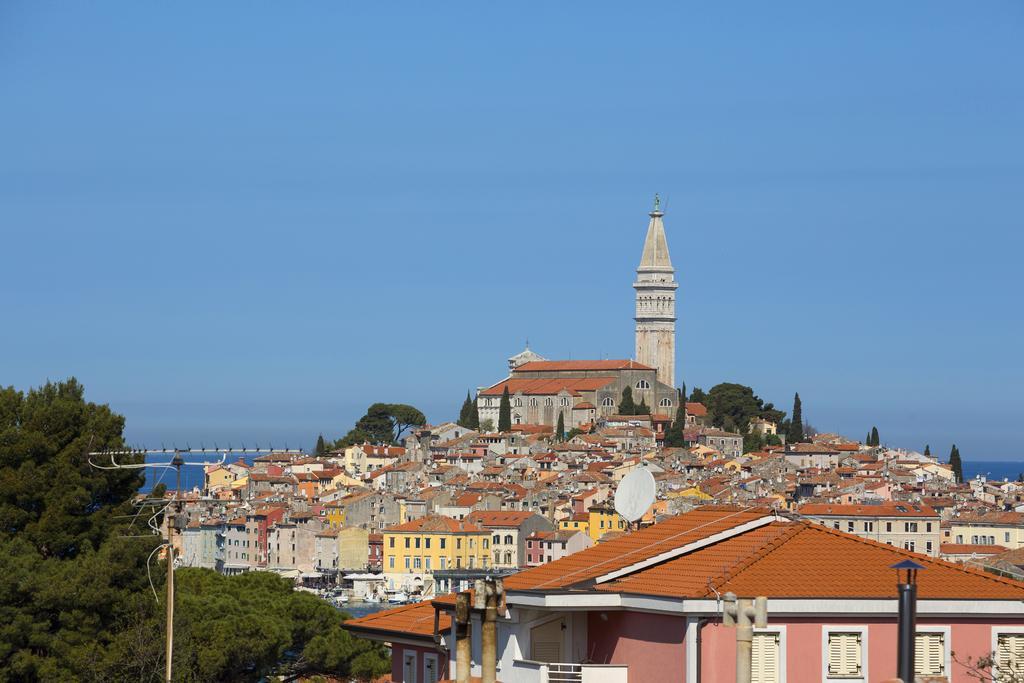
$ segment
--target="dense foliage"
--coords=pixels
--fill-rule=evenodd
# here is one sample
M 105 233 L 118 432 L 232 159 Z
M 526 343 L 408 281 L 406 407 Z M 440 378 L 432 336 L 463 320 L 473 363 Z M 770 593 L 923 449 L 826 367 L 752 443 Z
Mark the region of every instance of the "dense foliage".
M 509 432 L 511 429 L 511 403 L 507 384 L 503 390 L 499 405 L 498 432 Z
M 365 442 L 391 444 L 398 443 L 408 429 L 424 425 L 426 421 L 424 414 L 413 406 L 401 404 L 374 403 L 367 409 L 367 413 L 358 420 L 353 428 L 343 438 L 336 442 L 335 448 L 343 448 Z
M 747 433 L 750 421 L 755 418 L 761 418 L 777 423 L 781 422 L 785 413 L 776 409 L 772 403 L 766 403 L 754 393 L 750 387 L 734 383 L 722 383 L 715 386 L 707 393 L 704 404 L 708 411 L 708 416 L 712 425 L 729 431 L 743 434 Z
M 479 415 L 476 403 L 468 391 L 466 397 L 461 407 L 459 418 L 456 424 L 473 430 L 478 430 L 480 426 Z
M 87 452 L 122 447 L 123 418 L 105 406 L 85 402 L 83 387 L 73 379 L 26 392 L 0 388 L 0 681 L 161 681 L 164 667 L 164 571 L 161 561 L 151 561 L 153 588 L 148 579 L 147 560 L 161 542 L 144 523 L 149 513 L 139 511 L 131 504 L 143 480 L 140 470 L 99 470 L 89 465 Z M 286 581 L 264 572 L 228 578 L 201 569 L 178 572 L 175 681 L 256 681 L 284 657 L 290 670 L 369 677 L 389 668 L 381 647 L 353 639 L 340 628 L 342 615 L 312 595 L 294 593 Z M 121 463 L 138 461 L 126 455 Z
M 182 681 L 254 681 L 273 671 L 280 673 L 330 673 L 366 680 L 390 671 L 390 661 L 382 645 L 353 637 L 341 627 L 342 617 L 336 609 L 314 595 L 293 590 L 289 581 L 267 572 L 254 572 L 228 577 L 203 569 L 182 569 L 176 575 L 179 599 L 177 604 L 175 678 Z
M 675 418 L 670 426 L 666 431 L 663 444 L 667 447 L 684 447 L 686 444 L 685 438 L 686 418 L 686 392 L 685 385 L 678 391 L 677 402 L 677 409 Z

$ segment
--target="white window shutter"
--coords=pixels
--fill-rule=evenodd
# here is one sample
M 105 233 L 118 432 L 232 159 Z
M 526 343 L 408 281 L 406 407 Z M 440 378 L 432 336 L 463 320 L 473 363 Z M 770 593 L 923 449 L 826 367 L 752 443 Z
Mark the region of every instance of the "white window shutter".
M 753 635 L 752 648 L 752 674 L 751 683 L 780 683 L 780 638 L 778 633 L 757 633 Z
M 1024 634 L 998 634 L 997 639 L 996 662 L 996 670 L 999 675 L 997 680 L 1009 680 L 1009 675 L 1019 675 L 1024 674 Z
M 828 672 L 830 676 L 841 677 L 854 677 L 862 675 L 861 663 L 862 659 L 861 644 L 861 634 L 857 632 L 830 632 L 828 638 Z
M 919 675 L 940 676 L 945 674 L 944 668 L 945 662 L 944 633 L 917 633 L 915 639 L 915 674 Z

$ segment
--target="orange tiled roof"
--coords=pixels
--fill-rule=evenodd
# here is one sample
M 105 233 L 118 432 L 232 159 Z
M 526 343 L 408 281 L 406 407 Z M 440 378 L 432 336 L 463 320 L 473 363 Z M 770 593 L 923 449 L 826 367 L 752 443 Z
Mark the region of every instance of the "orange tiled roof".
M 421 532 L 482 533 L 483 529 L 474 524 L 440 515 L 430 515 L 387 528 L 384 532 Z
M 434 631 L 434 616 L 435 610 L 431 602 L 420 602 L 370 614 L 365 616 L 345 621 L 343 625 L 346 629 L 363 630 L 378 632 L 391 632 L 406 635 L 415 635 L 433 637 Z M 443 633 L 451 628 L 451 615 L 443 611 L 439 614 L 438 627 L 439 631 Z
M 479 510 L 471 513 L 467 516 L 466 521 L 475 524 L 486 527 L 518 527 L 525 521 L 535 516 L 536 513 L 528 511 L 493 511 Z
M 743 510 L 736 508 L 712 506 L 702 506 L 689 513 L 675 517 L 637 532 L 631 533 L 547 564 L 525 570 L 506 579 L 505 588 L 512 590 L 551 589 L 573 585 L 649 558 L 658 554 L 723 531 L 768 514 L 766 509 Z
M 556 395 L 563 390 L 574 396 L 578 396 L 582 392 L 595 391 L 615 381 L 613 377 L 587 377 L 583 378 L 553 378 L 545 379 L 523 378 L 511 378 L 498 383 L 479 393 L 484 396 L 501 396 L 507 385 L 510 394 L 522 393 L 526 395 Z
M 908 517 L 938 517 L 938 512 L 926 504 L 920 504 L 896 502 L 887 502 L 873 505 L 843 504 L 806 504 L 797 509 L 801 515 L 830 516 L 872 517 L 879 516 Z
M 515 368 L 514 373 L 535 372 L 566 371 L 593 371 L 630 369 L 635 370 L 653 370 L 653 368 L 628 359 L 620 360 L 579 360 L 557 361 L 532 361 Z

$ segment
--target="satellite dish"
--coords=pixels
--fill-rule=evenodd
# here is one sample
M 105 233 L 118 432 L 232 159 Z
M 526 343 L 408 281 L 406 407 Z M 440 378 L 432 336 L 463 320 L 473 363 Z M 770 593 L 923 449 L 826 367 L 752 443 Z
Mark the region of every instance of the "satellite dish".
M 635 468 L 622 478 L 615 492 L 615 509 L 617 513 L 631 523 L 639 520 L 656 500 L 656 483 L 654 477 L 646 467 L 641 466 Z

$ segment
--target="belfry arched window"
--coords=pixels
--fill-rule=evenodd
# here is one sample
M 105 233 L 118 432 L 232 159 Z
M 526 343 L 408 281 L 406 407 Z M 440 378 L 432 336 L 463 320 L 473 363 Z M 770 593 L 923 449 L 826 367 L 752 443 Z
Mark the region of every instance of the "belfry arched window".
M 603 399 L 602 400 L 602 406 L 605 407 L 612 407 L 614 406 L 614 402 L 612 398 L 608 397 L 607 397 Z
M 634 387 L 637 389 L 650 389 L 650 383 L 646 380 L 639 380 Z

